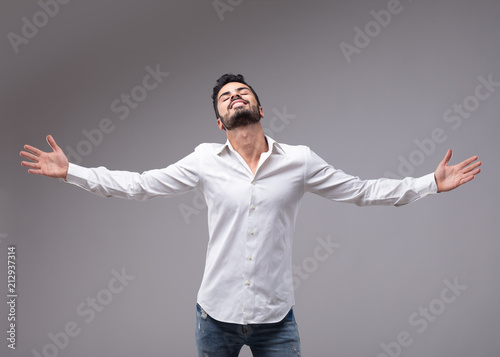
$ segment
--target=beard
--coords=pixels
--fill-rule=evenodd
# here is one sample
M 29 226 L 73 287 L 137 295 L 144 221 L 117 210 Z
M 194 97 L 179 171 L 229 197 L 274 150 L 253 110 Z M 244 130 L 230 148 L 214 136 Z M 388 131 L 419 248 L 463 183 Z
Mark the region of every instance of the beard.
M 224 117 L 220 117 L 222 123 L 227 130 L 232 130 L 232 129 L 257 123 L 261 120 L 259 109 L 257 105 L 253 107 L 248 108 L 242 107 L 238 107 L 235 112 L 231 115 L 228 114 Z

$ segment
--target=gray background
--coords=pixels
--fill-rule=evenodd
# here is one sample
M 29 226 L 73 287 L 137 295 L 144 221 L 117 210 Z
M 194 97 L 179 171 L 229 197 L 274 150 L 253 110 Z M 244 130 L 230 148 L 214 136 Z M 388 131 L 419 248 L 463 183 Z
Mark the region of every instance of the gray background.
M 339 45 L 344 42 L 354 45 L 355 27 L 363 29 L 373 18 L 369 11 L 387 9 L 388 1 L 234 1 L 220 18 L 211 1 L 96 0 L 66 3 L 16 54 L 7 34 L 21 34 L 24 18 L 31 19 L 41 8 L 37 1 L 3 1 L 0 7 L 1 92 L 0 261 L 0 301 L 6 301 L 6 258 L 8 245 L 17 245 L 18 307 L 17 350 L 6 348 L 7 304 L 0 304 L 0 356 L 32 356 L 32 348 L 40 353 L 51 341 L 48 334 L 61 332 L 71 320 L 81 329 L 57 355 L 62 356 L 195 356 L 194 326 L 196 294 L 202 277 L 207 239 L 206 209 L 193 193 L 166 200 L 158 199 L 145 202 L 104 199 L 54 179 L 29 175 L 18 154 L 25 143 L 48 150 L 44 136 L 52 134 L 60 146 L 76 148 L 86 138 L 81 131 L 97 129 L 102 118 L 109 118 L 115 127 L 80 163 L 85 166 L 105 166 L 111 169 L 138 171 L 167 166 L 186 155 L 200 142 L 225 142 L 225 134 L 217 129 L 209 95 L 217 77 L 226 72 L 242 73 L 258 92 L 264 108 L 263 126 L 269 130 L 276 111 L 296 116 L 273 131 L 273 137 L 280 142 L 307 145 L 334 166 L 367 179 L 397 173 L 401 158 L 418 160 L 416 140 L 428 139 L 437 127 L 447 136 L 414 165 L 413 177 L 431 173 L 449 148 L 454 149 L 453 164 L 477 153 L 484 162 L 483 173 L 471 183 L 451 193 L 436 195 L 402 208 L 382 207 L 363 208 L 331 202 L 310 194 L 304 198 L 294 241 L 294 264 L 310 271 L 296 290 L 296 315 L 301 335 L 303 356 L 384 356 L 381 344 L 393 342 L 402 331 L 409 333 L 412 343 L 399 349 L 392 344 L 394 356 L 500 356 L 500 322 L 498 186 L 500 87 L 457 126 L 442 119 L 446 111 L 473 94 L 481 76 L 500 82 L 500 4 L 494 0 L 401 1 L 401 11 L 348 63 Z M 109 108 L 112 102 L 141 83 L 148 65 L 170 73 L 123 121 Z M 89 323 L 76 310 L 89 297 L 104 296 L 113 269 L 136 277 Z M 411 314 L 428 305 L 444 309 L 421 333 L 408 321 Z M 450 304 L 439 303 L 441 291 L 455 279 L 467 288 Z M 326 261 L 313 258 L 319 238 L 326 240 L 328 236 L 339 245 Z M 192 214 L 186 221 L 180 211 L 189 206 Z

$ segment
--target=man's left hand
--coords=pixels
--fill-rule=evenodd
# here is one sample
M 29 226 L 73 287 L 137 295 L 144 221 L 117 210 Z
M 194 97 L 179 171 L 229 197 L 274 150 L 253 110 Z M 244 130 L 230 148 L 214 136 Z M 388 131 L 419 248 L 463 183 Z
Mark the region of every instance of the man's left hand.
M 452 190 L 474 179 L 475 175 L 479 174 L 482 170 L 478 167 L 483 163 L 480 161 L 476 161 L 479 156 L 474 156 L 456 165 L 448 166 L 448 163 L 452 156 L 452 151 L 450 148 L 443 159 L 439 164 L 434 174 L 438 190 L 438 192 L 444 192 Z

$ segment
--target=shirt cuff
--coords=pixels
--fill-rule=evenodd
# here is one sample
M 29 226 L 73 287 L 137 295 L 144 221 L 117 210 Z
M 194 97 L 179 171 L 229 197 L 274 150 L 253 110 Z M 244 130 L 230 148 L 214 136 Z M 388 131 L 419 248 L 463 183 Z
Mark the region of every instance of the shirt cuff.
M 75 164 L 69 163 L 69 165 L 66 177 L 65 182 L 81 186 L 83 185 L 87 182 L 88 174 L 88 169 L 84 167 Z
M 434 194 L 437 193 L 437 185 L 435 179 L 434 173 L 431 173 L 424 176 L 415 179 L 414 183 L 415 187 L 415 190 L 419 193 L 421 197 L 423 197 L 430 194 Z

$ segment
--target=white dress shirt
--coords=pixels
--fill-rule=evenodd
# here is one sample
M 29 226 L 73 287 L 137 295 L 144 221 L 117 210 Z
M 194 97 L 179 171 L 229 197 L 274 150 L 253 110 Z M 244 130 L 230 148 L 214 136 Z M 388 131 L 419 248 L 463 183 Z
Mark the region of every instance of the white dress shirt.
M 188 156 L 165 168 L 146 171 L 141 174 L 123 171 L 111 171 L 103 167 L 86 168 L 70 163 L 66 181 L 101 196 L 143 200 L 161 196 L 173 196 L 197 189 L 202 191 L 208 207 L 208 224 L 209 236 L 205 269 L 197 301 L 210 316 L 219 321 L 241 324 L 270 323 L 280 321 L 294 304 L 294 295 L 292 269 L 292 241 L 298 209 L 304 193 L 311 192 L 335 201 L 348 202 L 360 205 L 403 205 L 438 191 L 433 173 L 419 178 L 363 180 L 345 173 L 329 165 L 306 146 L 294 146 L 278 143 L 266 136 L 269 150 L 261 155 L 255 176 L 244 160 L 232 147 L 228 140 L 225 144 L 204 143 L 200 145 Z

